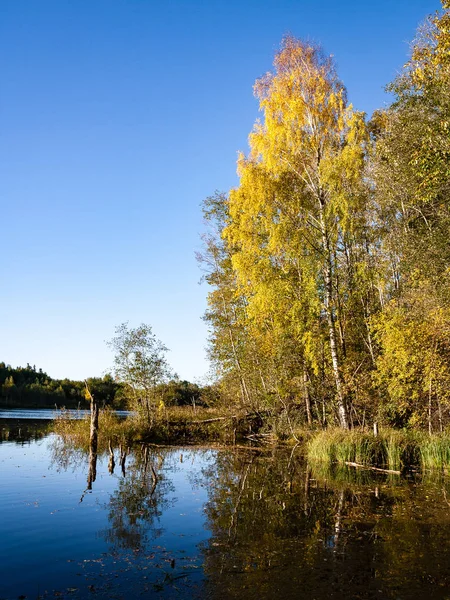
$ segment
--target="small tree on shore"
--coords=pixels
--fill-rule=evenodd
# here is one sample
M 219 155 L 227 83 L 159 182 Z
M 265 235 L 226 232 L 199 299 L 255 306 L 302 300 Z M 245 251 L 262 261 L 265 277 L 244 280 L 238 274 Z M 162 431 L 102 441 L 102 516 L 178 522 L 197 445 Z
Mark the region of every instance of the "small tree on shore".
M 114 374 L 117 380 L 123 383 L 125 395 L 129 409 L 136 411 L 139 417 L 145 420 L 148 425 L 152 425 L 155 409 L 155 397 L 154 390 L 157 385 L 167 380 L 171 374 L 171 370 L 166 360 L 165 355 L 168 349 L 153 333 L 151 326 L 143 323 L 134 329 L 130 329 L 127 322 L 116 327 L 116 334 L 108 344 L 114 353 Z

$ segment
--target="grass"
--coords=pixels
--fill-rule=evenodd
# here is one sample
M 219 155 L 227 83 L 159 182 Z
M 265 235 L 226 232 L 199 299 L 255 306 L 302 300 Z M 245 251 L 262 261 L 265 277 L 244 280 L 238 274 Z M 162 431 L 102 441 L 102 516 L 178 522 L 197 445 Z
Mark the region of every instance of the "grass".
M 117 417 L 113 411 L 109 409 L 99 411 L 99 422 L 98 451 L 100 454 L 107 451 L 110 442 L 113 447 L 121 445 L 126 446 L 130 444 L 137 434 L 137 428 L 132 419 L 121 419 Z M 90 416 L 88 415 L 82 418 L 78 418 L 68 411 L 62 410 L 59 416 L 54 420 L 53 431 L 61 437 L 64 441 L 69 441 L 76 446 L 88 452 L 89 447 L 90 429 Z
M 98 452 L 102 453 L 108 450 L 109 442 L 113 448 L 121 445 L 125 447 L 141 442 L 147 442 L 165 444 L 175 443 L 190 444 L 208 441 L 233 442 L 235 433 L 232 420 L 227 418 L 216 421 L 214 419 L 227 416 L 215 409 L 201 408 L 195 408 L 189 407 L 165 407 L 161 410 L 155 410 L 152 416 L 152 422 L 148 423 L 142 415 L 138 415 L 124 419 L 118 418 L 111 409 L 100 410 L 99 419 Z M 68 441 L 80 448 L 87 450 L 89 446 L 89 429 L 90 415 L 80 419 L 73 417 L 71 413 L 62 411 L 60 416 L 55 420 L 54 430 L 63 440 Z
M 340 429 L 330 429 L 317 433 L 307 444 L 307 455 L 309 460 L 317 460 L 332 463 L 345 463 L 350 462 L 397 471 L 405 467 L 419 464 L 420 455 L 417 436 L 407 431 L 388 429 L 380 431 L 379 435 L 375 437 L 371 432 L 356 430 L 345 431 Z
M 417 431 L 386 429 L 380 431 L 376 438 L 371 432 L 358 430 L 346 431 L 339 429 L 328 429 L 317 434 L 307 443 L 307 455 L 310 460 L 317 460 L 332 463 L 341 463 L 352 462 L 367 466 L 379 467 L 397 471 L 407 467 L 417 466 L 424 470 L 450 470 L 450 432 L 430 435 L 423 432 Z
M 423 435 L 419 445 L 420 461 L 423 469 L 437 469 L 450 470 L 450 434 L 446 432 L 442 434 L 436 434 L 429 436 Z

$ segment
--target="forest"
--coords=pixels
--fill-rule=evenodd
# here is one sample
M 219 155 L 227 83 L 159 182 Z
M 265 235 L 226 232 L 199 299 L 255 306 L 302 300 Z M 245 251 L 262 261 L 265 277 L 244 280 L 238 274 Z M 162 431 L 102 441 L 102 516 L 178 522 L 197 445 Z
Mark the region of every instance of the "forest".
M 442 0 L 442 11 L 428 18 L 412 43 L 410 58 L 399 75 L 387 86 L 392 103 L 368 117 L 350 104 L 334 62 L 320 47 L 287 35 L 275 57 L 272 71 L 257 79 L 253 89 L 262 115 L 249 135 L 249 153 L 238 157 L 239 185 L 227 193 L 217 192 L 202 203 L 207 229 L 198 259 L 209 287 L 206 321 L 209 327 L 209 355 L 216 371 L 223 405 L 274 415 L 280 420 L 323 427 L 334 424 L 344 429 L 380 423 L 441 433 L 449 423 L 450 410 L 450 0 Z
M 92 377 L 84 381 L 76 381 L 68 379 L 54 379 L 40 369 L 30 365 L 14 368 L 0 361 L 0 408 L 53 408 L 88 409 L 90 405 L 90 393 L 100 407 L 111 407 L 115 409 L 124 409 L 131 408 L 127 391 L 127 383 L 116 379 L 111 374 L 107 374 L 102 377 Z M 160 381 L 152 388 L 152 396 L 154 403 L 162 403 L 168 406 L 203 406 L 208 403 L 211 393 L 209 389 L 187 381 L 173 378 L 167 381 Z

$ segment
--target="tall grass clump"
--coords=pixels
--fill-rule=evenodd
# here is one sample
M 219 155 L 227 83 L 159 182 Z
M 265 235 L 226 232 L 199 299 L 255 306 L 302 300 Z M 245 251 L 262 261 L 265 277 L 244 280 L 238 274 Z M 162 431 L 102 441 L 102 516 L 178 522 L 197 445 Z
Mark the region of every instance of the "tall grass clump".
M 115 447 L 120 446 L 130 447 L 134 444 L 141 443 L 197 443 L 206 441 L 217 442 L 233 442 L 235 434 L 239 434 L 245 423 L 233 424 L 233 420 L 225 416 L 216 409 L 197 407 L 163 407 L 155 411 L 150 422 L 140 414 L 136 413 L 124 419 L 117 416 L 111 408 L 101 409 L 99 413 L 98 448 L 99 453 L 108 451 L 109 446 Z M 68 441 L 85 450 L 89 449 L 90 431 L 90 414 L 79 419 L 69 411 L 64 411 L 54 420 L 54 430 L 64 441 Z
M 132 419 L 120 419 L 110 408 L 106 408 L 99 411 L 99 424 L 98 451 L 100 454 L 107 451 L 110 443 L 113 446 L 126 445 L 130 445 L 135 437 L 137 432 L 135 424 Z M 70 442 L 84 451 L 88 451 L 90 438 L 90 415 L 88 414 L 82 418 L 78 418 L 68 411 L 61 411 L 54 421 L 53 430 L 57 434 L 66 442 Z
M 375 436 L 372 432 L 357 430 L 328 429 L 319 433 L 310 440 L 307 445 L 307 455 L 309 460 L 318 460 L 333 463 L 355 463 L 360 465 L 399 470 L 403 467 L 417 462 L 418 453 L 412 436 L 406 432 L 388 429 Z
M 423 434 L 420 436 L 419 447 L 420 462 L 423 469 L 450 469 L 450 434 L 447 432 L 440 434 L 434 434 L 430 436 Z
M 379 436 L 384 446 L 384 462 L 386 467 L 391 470 L 400 470 L 405 467 L 419 465 L 419 451 L 416 433 L 408 430 L 401 430 L 387 429 L 381 431 Z

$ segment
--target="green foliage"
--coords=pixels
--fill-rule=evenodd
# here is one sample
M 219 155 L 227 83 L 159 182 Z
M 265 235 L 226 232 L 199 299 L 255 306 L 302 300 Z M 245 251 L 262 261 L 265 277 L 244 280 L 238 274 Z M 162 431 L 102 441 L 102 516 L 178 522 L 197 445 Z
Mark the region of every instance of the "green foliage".
M 423 435 L 420 441 L 420 458 L 421 464 L 424 469 L 444 469 L 448 471 L 450 468 L 450 435 L 447 433 L 443 434 L 437 434 L 430 436 Z
M 115 379 L 109 374 L 99 377 L 91 377 L 85 381 L 75 381 L 67 379 L 60 380 L 51 378 L 47 373 L 30 366 L 14 368 L 4 363 L 0 363 L 0 407 L 19 408 L 52 408 L 56 407 L 70 409 L 89 409 L 89 401 L 86 397 L 86 382 L 91 393 L 100 407 L 110 407 L 116 409 L 129 409 L 129 394 L 123 383 Z M 168 406 L 185 406 L 204 407 L 214 405 L 217 401 L 218 391 L 212 386 L 201 386 L 189 382 L 173 379 L 167 382 L 156 384 L 153 391 L 156 404 L 162 403 Z
M 155 394 L 156 386 L 166 380 L 170 374 L 170 369 L 165 357 L 167 349 L 154 335 L 150 326 L 143 324 L 133 329 L 129 329 L 127 323 L 123 323 L 116 328 L 116 335 L 108 344 L 114 352 L 114 373 L 117 381 L 123 384 L 122 396 L 126 398 L 128 406 L 149 425 L 151 425 L 157 405 L 157 398 Z

